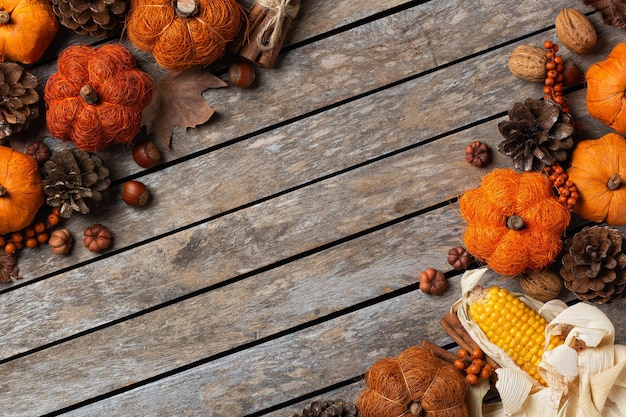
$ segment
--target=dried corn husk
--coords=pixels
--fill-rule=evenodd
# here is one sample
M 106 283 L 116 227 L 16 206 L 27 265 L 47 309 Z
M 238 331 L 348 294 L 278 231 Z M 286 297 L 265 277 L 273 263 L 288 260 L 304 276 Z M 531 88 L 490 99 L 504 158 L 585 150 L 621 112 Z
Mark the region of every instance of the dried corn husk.
M 597 307 L 584 303 L 579 303 L 569 307 L 559 300 L 552 300 L 545 304 L 521 294 L 515 294 L 533 307 L 550 322 L 546 329 L 546 340 L 553 334 L 566 334 L 565 344 L 545 353 L 538 368 L 542 376 L 548 383 L 547 387 L 541 386 L 509 359 L 500 348 L 490 343 L 474 323 L 467 316 L 467 295 L 478 283 L 487 269 L 466 271 L 462 279 L 462 297 L 452 307 L 468 332 L 485 352 L 503 367 L 497 371 L 498 379 L 496 386 L 502 401 L 489 404 L 481 404 L 486 391 L 484 385 L 470 389 L 468 398 L 471 417 L 626 417 L 626 346 L 614 344 L 614 327 L 610 320 Z

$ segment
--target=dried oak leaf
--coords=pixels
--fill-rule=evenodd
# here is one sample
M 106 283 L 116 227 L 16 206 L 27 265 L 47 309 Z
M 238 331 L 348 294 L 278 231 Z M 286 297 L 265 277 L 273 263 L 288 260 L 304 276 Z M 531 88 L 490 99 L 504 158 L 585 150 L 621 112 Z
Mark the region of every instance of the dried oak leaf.
M 142 112 L 142 125 L 146 127 L 147 133 L 154 135 L 157 141 L 165 148 L 169 149 L 174 125 L 184 129 L 193 128 L 208 121 L 214 113 L 214 109 L 208 105 L 202 95 L 203 92 L 211 88 L 218 88 L 227 87 L 227 83 L 209 72 L 196 67 L 181 71 L 169 71 L 157 82 L 152 100 Z
M 614 26 L 620 28 L 626 28 L 626 3 L 622 0 L 581 0 L 584 4 L 592 7 L 602 15 L 603 21 L 606 25 Z

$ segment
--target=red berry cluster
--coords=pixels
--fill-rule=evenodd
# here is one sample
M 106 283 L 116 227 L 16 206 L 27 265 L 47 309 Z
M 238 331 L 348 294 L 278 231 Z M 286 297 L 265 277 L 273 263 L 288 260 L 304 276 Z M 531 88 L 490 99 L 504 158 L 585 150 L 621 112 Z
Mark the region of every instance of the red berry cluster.
M 58 208 L 54 208 L 47 216 L 45 220 L 35 220 L 28 226 L 22 230 L 10 233 L 4 235 L 0 235 L 0 248 L 3 248 L 6 253 L 10 254 L 14 254 L 25 247 L 28 248 L 35 248 L 48 242 L 50 235 L 50 230 L 60 223 L 60 216 L 58 212 Z
M 575 205 L 579 197 L 578 189 L 574 183 L 569 179 L 568 175 L 562 167 L 557 163 L 555 163 L 550 166 L 546 166 L 544 170 L 556 191 L 558 195 L 558 201 L 568 207 L 571 207 Z
M 544 91 L 544 99 L 551 99 L 562 107 L 563 112 L 568 113 L 570 112 L 563 97 L 563 85 L 564 77 L 563 72 L 564 70 L 563 59 L 561 55 L 556 55 L 559 49 L 558 45 L 550 41 L 546 40 L 544 43 L 545 55 L 548 60 L 545 65 L 547 70 L 547 76 L 545 80 Z
M 471 353 L 464 349 L 459 349 L 457 355 L 458 357 L 453 364 L 457 370 L 465 372 L 466 376 L 466 382 L 470 385 L 474 385 L 478 383 L 480 379 L 488 379 L 494 374 L 494 368 L 485 362 L 484 358 L 484 354 L 481 349 L 474 349 Z

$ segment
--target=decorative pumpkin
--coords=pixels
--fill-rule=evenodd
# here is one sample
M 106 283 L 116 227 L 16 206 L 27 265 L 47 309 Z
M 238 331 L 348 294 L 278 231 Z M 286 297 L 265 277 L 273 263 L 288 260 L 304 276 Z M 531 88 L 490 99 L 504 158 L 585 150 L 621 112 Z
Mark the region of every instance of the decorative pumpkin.
M 595 222 L 605 222 L 610 225 L 618 226 L 626 223 L 626 185 L 621 182 L 626 179 L 626 139 L 616 133 L 609 133 L 598 139 L 581 140 L 573 150 L 571 165 L 567 170 L 568 177 L 577 187 L 579 194 L 577 202 L 573 207 L 573 211 L 584 219 Z
M 467 224 L 463 237 L 466 248 L 477 260 L 485 263 L 496 272 L 502 275 L 514 276 L 524 272 L 540 270 L 552 263 L 562 248 L 561 238 L 570 220 L 569 210 L 558 202 L 549 179 L 537 171 L 519 172 L 509 169 L 503 168 L 494 170 L 483 178 L 481 186 L 464 193 L 459 200 L 460 211 Z
M 469 413 L 466 403 L 467 386 L 464 378 L 459 371 L 450 364 L 440 360 L 432 353 L 426 349 L 419 347 L 410 347 L 404 351 L 396 358 L 384 358 L 375 363 L 367 372 L 365 376 L 366 387 L 361 393 L 357 401 L 357 407 L 363 417 L 392 417 L 407 416 L 452 417 L 467 417 Z
M 626 133 L 626 98 L 625 94 L 626 88 L 626 53 L 626 42 L 623 42 L 614 47 L 614 48 L 605 60 L 593 64 L 588 70 L 586 74 L 587 89 L 586 104 L 589 114 L 620 133 Z
M 238 35 L 241 28 L 243 15 L 241 7 L 236 0 L 131 0 L 131 7 L 127 20 L 127 33 L 130 40 L 138 49 L 152 53 L 157 63 L 165 69 L 180 70 L 196 65 L 207 65 L 224 55 L 227 44 Z
M 17 62 L 24 64 L 31 64 L 39 60 L 52 41 L 58 31 L 59 25 L 57 18 L 52 9 L 51 3 L 47 0 L 0 0 L 0 60 Z
M 58 71 L 49 78 L 44 89 L 44 99 L 47 107 L 46 118 L 48 129 L 52 135 L 63 140 L 72 140 L 80 150 L 92 152 L 101 150 L 111 143 L 127 143 L 132 141 L 140 129 L 142 110 L 150 102 L 154 89 L 154 83 L 150 75 L 136 68 L 135 58 L 126 48 L 118 44 L 106 44 L 97 48 L 79 45 L 71 46 L 65 49 L 58 58 Z
M 6 146 L 0 146 L 0 235 L 21 230 L 30 224 L 34 219 L 39 209 L 44 204 L 44 194 L 38 164 L 34 158 Z

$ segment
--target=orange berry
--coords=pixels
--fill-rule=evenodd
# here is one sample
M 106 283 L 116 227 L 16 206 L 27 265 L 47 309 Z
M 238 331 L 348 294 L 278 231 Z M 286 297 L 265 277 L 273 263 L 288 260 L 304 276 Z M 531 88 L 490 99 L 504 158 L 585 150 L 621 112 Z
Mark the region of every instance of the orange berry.
M 45 243 L 48 241 L 49 237 L 50 236 L 46 233 L 42 233 L 36 236 L 38 237 L 36 238 L 39 243 Z
M 54 213 L 49 214 L 47 218 L 49 225 L 54 226 L 58 224 L 60 220 L 60 218 L 59 214 L 57 214 L 53 212 Z
M 36 222 L 34 226 L 34 230 L 37 234 L 40 233 L 44 232 L 46 229 L 44 222 Z
M 5 248 L 5 252 L 9 254 L 15 254 L 17 251 L 17 246 L 14 242 L 10 242 L 6 244 L 4 248 Z

